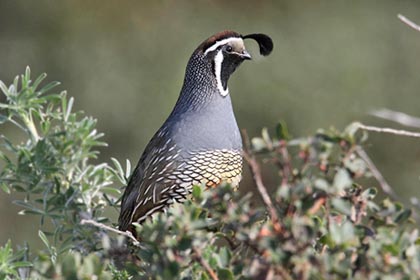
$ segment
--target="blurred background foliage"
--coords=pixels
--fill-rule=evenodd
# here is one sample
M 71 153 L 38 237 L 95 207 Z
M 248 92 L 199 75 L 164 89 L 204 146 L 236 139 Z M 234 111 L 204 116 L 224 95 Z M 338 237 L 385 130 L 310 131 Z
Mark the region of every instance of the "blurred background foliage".
M 185 66 L 190 55 L 199 43 L 212 34 L 225 29 L 232 29 L 242 33 L 263 32 L 272 36 L 276 47 L 269 58 L 258 57 L 256 45 L 249 44 L 250 52 L 254 54 L 254 61 L 245 63 L 230 80 L 230 89 L 239 126 L 253 136 L 258 135 L 263 125 L 273 129 L 279 119 L 286 121 L 292 135 L 297 137 L 313 134 L 318 128 L 334 126 L 342 129 L 349 123 L 356 120 L 375 125 L 390 126 L 394 125 L 369 116 L 370 110 L 384 107 L 418 116 L 420 80 L 417 76 L 420 71 L 420 35 L 400 22 L 395 16 L 400 13 L 420 23 L 420 1 L 414 1 L 248 1 L 151 1 L 147 3 L 136 1 L 35 1 L 0 1 L 0 80 L 10 85 L 16 73 L 21 73 L 28 64 L 36 76 L 44 71 L 50 74 L 49 79 L 62 81 L 63 87 L 76 99 L 75 110 L 82 110 L 98 119 L 98 129 L 105 134 L 104 141 L 110 143 L 109 147 L 102 148 L 99 161 L 108 161 L 111 156 L 123 161 L 128 158 L 134 165 L 148 141 L 170 112 L 177 98 L 183 79 Z M 388 181 L 406 202 L 419 192 L 420 146 L 418 140 L 388 135 L 376 135 L 371 132 L 366 149 Z M 12 204 L 10 197 L 2 192 L 0 196 L 0 219 L 3 223 L 0 232 L 0 244 L 4 244 L 12 235 L 15 244 L 28 240 L 34 246 L 40 246 L 38 237 L 33 234 L 38 228 L 38 221 L 32 217 L 18 216 L 19 207 Z M 240 190 L 246 192 L 254 189 L 249 174 L 245 174 Z M 117 212 L 109 212 L 111 219 L 116 220 Z M 9 135 L 16 132 L 11 129 L 2 133 Z

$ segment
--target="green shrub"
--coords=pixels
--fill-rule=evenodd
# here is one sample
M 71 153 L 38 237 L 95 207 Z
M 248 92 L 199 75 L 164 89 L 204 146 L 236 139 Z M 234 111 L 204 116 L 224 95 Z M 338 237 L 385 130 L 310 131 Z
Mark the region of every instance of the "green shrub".
M 68 99 L 65 93 L 52 93 L 57 83 L 51 83 L 38 89 L 45 75 L 32 82 L 28 70 L 8 88 L 1 81 L 0 86 L 6 97 L 6 103 L 0 103 L 0 126 L 12 124 L 24 133 L 26 140 L 16 143 L 3 134 L 0 156 L 4 166 L 0 173 L 0 186 L 6 193 L 23 192 L 26 199 L 15 202 L 23 208 L 22 214 L 38 215 L 40 219 L 39 236 L 45 245 L 45 250 L 30 253 L 25 246 L 14 255 L 10 241 L 0 248 L 0 277 L 88 279 L 95 275 L 101 279 L 136 279 L 140 278 L 173 279 L 340 279 L 344 278 L 367 279 L 420 279 L 420 254 L 418 230 L 412 218 L 411 210 L 388 198 L 382 201 L 375 199 L 378 190 L 368 185 L 372 167 L 363 155 L 362 144 L 368 138 L 354 123 L 342 132 L 333 130 L 321 131 L 310 137 L 291 139 L 284 124 L 276 128 L 276 135 L 271 137 L 265 128 L 261 137 L 254 138 L 247 144 L 246 155 L 256 181 L 258 192 L 244 195 L 225 185 L 209 190 L 196 185 L 189 201 L 179 204 L 138 226 L 141 243 L 135 244 L 121 234 L 112 233 L 103 226 L 99 227 L 81 223 L 85 219 L 107 225 L 113 225 L 103 214 L 106 209 L 118 206 L 120 191 L 115 185 L 125 184 L 131 168 L 128 163 L 125 172 L 119 162 L 92 164 L 98 153 L 96 147 L 106 145 L 98 139 L 103 135 L 96 132 L 94 119 L 72 111 L 73 98 Z M 267 196 L 257 159 L 275 168 L 278 174 L 278 187 L 266 186 L 277 191 Z M 262 195 L 264 203 L 260 205 L 255 201 L 258 194 Z M 50 233 L 45 225 L 51 223 L 55 230 Z

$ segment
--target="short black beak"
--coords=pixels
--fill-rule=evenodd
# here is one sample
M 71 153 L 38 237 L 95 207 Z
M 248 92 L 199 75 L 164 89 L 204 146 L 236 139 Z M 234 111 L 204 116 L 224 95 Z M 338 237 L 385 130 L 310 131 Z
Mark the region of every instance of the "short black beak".
M 252 58 L 250 54 L 245 50 L 244 49 L 240 55 L 242 59 L 247 60 L 251 60 Z

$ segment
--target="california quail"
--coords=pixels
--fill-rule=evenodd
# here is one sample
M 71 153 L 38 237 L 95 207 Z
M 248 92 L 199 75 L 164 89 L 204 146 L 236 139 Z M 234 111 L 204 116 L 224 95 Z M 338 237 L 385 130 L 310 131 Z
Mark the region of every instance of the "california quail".
M 191 191 L 193 185 L 202 183 L 209 187 L 218 186 L 223 180 L 235 186 L 241 181 L 242 161 L 242 142 L 239 130 L 234 115 L 227 85 L 229 77 L 242 62 L 251 58 L 244 45 L 243 39 L 252 38 L 258 42 L 261 55 L 268 55 L 272 51 L 273 45 L 271 38 L 263 34 L 251 34 L 244 36 L 232 31 L 223 31 L 212 36 L 199 45 L 192 55 L 187 65 L 184 82 L 180 95 L 174 108 L 170 115 L 148 144 L 139 161 L 131 177 L 123 195 L 119 220 L 119 229 L 123 231 L 129 230 L 136 234 L 132 222 L 141 223 L 148 217 L 157 211 L 161 211 L 174 202 L 182 202 Z

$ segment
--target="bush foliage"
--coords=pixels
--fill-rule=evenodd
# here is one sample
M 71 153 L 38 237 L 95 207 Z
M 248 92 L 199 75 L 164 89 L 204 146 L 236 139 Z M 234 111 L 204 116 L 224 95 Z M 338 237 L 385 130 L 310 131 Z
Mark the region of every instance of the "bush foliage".
M 346 278 L 365 279 L 420 279 L 420 241 L 411 210 L 389 198 L 380 201 L 376 198 L 378 182 L 372 183 L 369 163 L 359 155 L 368 136 L 352 124 L 342 132 L 334 130 L 318 131 L 314 136 L 291 139 L 284 124 L 277 127 L 274 137 L 264 128 L 261 136 L 247 142 L 246 157 L 250 164 L 264 203 L 256 203 L 259 192 L 244 195 L 225 185 L 209 190 L 195 185 L 189 201 L 178 204 L 137 227 L 141 242 L 135 243 L 121 234 L 111 232 L 105 228 L 81 223 L 85 218 L 109 226 L 116 225 L 105 217 L 104 210 L 118 206 L 121 191 L 117 186 L 125 184 L 131 169 L 129 162 L 125 170 L 115 158 L 111 163 L 93 163 L 98 153 L 97 147 L 105 145 L 100 139 L 102 135 L 95 130 L 96 120 L 72 109 L 73 99 L 68 99 L 65 92 L 55 93 L 56 82 L 41 87 L 45 74 L 32 82 L 28 68 L 23 76 L 17 77 L 9 88 L 0 81 L 0 87 L 7 101 L 0 104 L 0 126 L 13 125 L 24 134 L 24 141 L 14 141 L 2 132 L 0 156 L 3 165 L 0 175 L 0 185 L 5 193 L 18 192 L 25 194 L 25 199 L 14 202 L 22 207 L 21 214 L 39 216 L 40 226 L 39 237 L 45 245 L 45 250 L 31 253 L 26 245 L 14 250 L 10 240 L 0 248 L 0 278 L 59 279 L 127 279 L 338 279 Z M 278 175 L 278 186 L 264 186 L 259 168 L 273 167 Z M 265 187 L 277 190 L 264 198 Z

